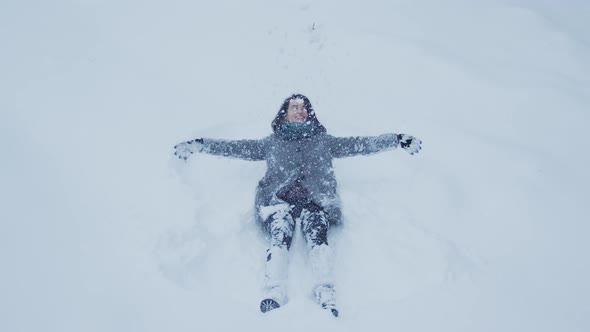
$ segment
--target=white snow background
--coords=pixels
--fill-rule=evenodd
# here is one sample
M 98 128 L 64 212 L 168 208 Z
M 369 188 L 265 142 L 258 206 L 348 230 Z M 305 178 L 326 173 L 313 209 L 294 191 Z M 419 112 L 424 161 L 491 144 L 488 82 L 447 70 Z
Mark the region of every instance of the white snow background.
M 96 0 L 0 2 L 0 227 L 0 331 L 178 331 L 590 331 L 589 189 L 590 3 L 582 0 L 316 1 L 291 0 L 285 1 L 100 1 Z M 335 247 L 340 317 L 335 319 L 313 303 L 303 240 L 297 236 L 291 252 L 289 304 L 265 315 L 259 312 L 266 244 L 252 218 L 255 186 L 264 173 L 265 164 L 196 154 L 187 164 L 172 158 L 174 144 L 191 138 L 261 138 L 271 133 L 270 124 L 283 99 L 295 91 L 308 96 L 329 133 L 339 136 L 374 135 L 390 132 L 408 133 L 423 139 L 423 151 L 414 157 L 401 150 L 334 161 L 343 203 L 344 226 L 333 230 L 329 242 Z

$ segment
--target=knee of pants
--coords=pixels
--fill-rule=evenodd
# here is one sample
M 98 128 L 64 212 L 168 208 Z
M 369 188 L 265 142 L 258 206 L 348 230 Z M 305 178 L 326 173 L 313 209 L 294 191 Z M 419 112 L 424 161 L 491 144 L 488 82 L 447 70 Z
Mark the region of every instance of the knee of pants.
M 290 248 L 292 242 L 295 225 L 295 223 L 291 215 L 287 215 L 280 218 L 275 218 L 275 215 L 272 215 L 268 221 L 268 229 L 270 234 L 271 246 L 283 247 Z
M 305 220 L 302 224 L 303 228 L 303 232 L 307 241 L 310 246 L 315 246 L 323 244 L 328 244 L 327 238 L 327 234 L 329 227 L 329 225 L 325 214 L 323 211 L 308 214 Z

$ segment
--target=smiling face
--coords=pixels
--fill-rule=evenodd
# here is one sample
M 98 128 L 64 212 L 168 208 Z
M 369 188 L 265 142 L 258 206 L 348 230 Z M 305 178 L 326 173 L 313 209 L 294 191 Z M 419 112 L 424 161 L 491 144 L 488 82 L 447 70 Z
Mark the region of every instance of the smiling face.
M 306 121 L 308 116 L 308 112 L 304 105 L 304 101 L 301 99 L 292 99 L 289 103 L 286 116 L 286 120 L 289 122 L 302 123 Z

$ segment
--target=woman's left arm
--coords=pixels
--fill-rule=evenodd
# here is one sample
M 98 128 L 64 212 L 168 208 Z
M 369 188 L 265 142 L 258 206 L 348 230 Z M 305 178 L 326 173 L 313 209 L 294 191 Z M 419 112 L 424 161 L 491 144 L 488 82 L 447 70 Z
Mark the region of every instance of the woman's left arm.
M 353 137 L 340 137 L 328 136 L 329 140 L 330 150 L 334 158 L 339 158 L 360 155 L 366 155 L 373 154 L 378 152 L 396 149 L 399 145 L 412 155 L 418 152 L 421 148 L 421 140 L 409 135 L 391 133 L 377 136 Z

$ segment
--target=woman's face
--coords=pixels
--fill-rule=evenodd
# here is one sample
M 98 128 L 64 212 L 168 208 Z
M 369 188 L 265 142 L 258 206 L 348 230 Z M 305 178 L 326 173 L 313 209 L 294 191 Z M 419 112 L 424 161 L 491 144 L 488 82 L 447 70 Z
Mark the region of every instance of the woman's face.
M 304 101 L 300 99 L 294 99 L 289 102 L 289 106 L 287 110 L 286 121 L 291 122 L 302 123 L 306 121 L 308 116 L 308 113 L 304 106 Z

